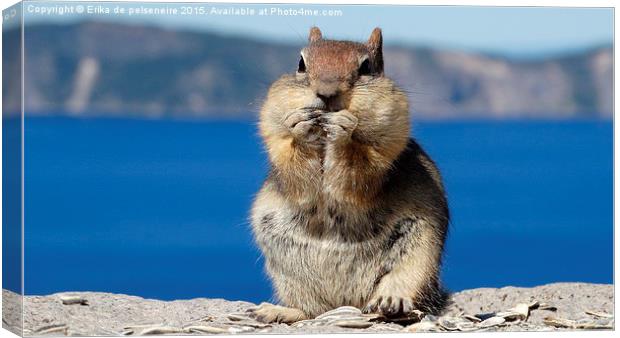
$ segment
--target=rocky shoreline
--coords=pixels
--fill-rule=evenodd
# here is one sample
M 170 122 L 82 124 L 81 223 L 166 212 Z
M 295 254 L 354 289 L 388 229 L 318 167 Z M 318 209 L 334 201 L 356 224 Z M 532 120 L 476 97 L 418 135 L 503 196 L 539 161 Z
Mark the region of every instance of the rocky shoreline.
M 452 294 L 452 303 L 440 317 L 417 313 L 394 322 L 389 322 L 377 315 L 364 315 L 356 308 L 344 307 L 331 311 L 314 319 L 291 324 L 264 324 L 252 319 L 247 310 L 257 305 L 247 302 L 200 298 L 188 300 L 163 301 L 118 294 L 94 292 L 68 292 L 42 296 L 24 296 L 24 335 L 30 336 L 49 335 L 86 335 L 90 336 L 109 335 L 127 335 L 244 334 L 278 333 L 282 334 L 364 332 L 378 333 L 452 331 L 550 331 L 614 329 L 614 285 L 576 283 L 556 283 L 530 288 L 505 287 L 501 288 L 482 288 L 462 291 Z M 19 316 L 20 296 L 3 289 L 3 327 L 16 333 L 20 331 L 21 320 Z

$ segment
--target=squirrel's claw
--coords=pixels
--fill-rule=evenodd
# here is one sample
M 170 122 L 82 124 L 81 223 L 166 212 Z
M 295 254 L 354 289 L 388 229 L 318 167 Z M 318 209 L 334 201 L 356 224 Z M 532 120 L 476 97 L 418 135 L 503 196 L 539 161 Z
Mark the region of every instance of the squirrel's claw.
M 295 110 L 288 114 L 284 119 L 284 125 L 293 136 L 295 139 L 310 143 L 315 142 L 320 138 L 318 126 L 318 120 L 320 113 L 315 110 L 303 109 Z
M 391 317 L 406 316 L 416 312 L 416 311 L 412 297 L 399 297 L 391 296 L 383 297 L 379 296 L 371 300 L 362 311 L 365 313 L 376 313 L 381 314 L 387 317 Z
M 358 125 L 358 118 L 345 109 L 340 111 L 323 115 L 318 118 L 319 122 L 323 129 L 327 134 L 327 139 L 333 141 L 343 141 L 349 139 Z

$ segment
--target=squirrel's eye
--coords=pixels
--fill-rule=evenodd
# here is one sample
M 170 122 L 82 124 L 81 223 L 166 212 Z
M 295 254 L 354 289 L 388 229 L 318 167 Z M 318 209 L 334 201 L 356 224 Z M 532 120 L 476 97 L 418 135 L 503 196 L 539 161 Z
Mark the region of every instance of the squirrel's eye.
M 306 71 L 306 66 L 304 61 L 303 56 L 301 56 L 299 62 L 298 66 L 298 70 L 297 71 L 301 73 L 305 73 Z
M 365 59 L 360 66 L 358 71 L 358 75 L 362 76 L 365 75 L 370 75 L 371 71 L 370 70 L 370 64 L 368 59 Z

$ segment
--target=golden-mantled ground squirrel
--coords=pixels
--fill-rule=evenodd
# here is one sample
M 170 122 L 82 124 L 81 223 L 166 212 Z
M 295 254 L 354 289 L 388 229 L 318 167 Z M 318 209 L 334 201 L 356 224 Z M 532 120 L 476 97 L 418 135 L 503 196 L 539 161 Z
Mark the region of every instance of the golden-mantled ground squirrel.
M 384 73 L 381 29 L 375 28 L 366 44 L 323 39 L 321 31 L 315 27 L 310 32 L 308 45 L 302 49 L 297 74 L 281 76 L 271 87 L 260 114 L 260 132 L 269 155 L 271 170 L 253 205 L 251 219 L 255 238 L 264 255 L 267 270 L 281 305 L 264 303 L 253 310 L 255 317 L 266 322 L 292 322 L 312 317 L 340 306 L 349 305 L 390 316 L 400 316 L 415 309 L 430 313 L 440 312 L 448 297 L 440 285 L 439 273 L 449 217 L 447 203 L 439 172 L 432 160 L 411 137 L 407 96 Z

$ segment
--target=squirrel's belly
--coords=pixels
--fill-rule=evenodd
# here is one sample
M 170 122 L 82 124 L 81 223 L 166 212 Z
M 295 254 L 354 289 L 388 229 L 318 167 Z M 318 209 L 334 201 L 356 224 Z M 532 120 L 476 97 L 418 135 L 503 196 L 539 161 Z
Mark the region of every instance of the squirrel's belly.
M 292 235 L 283 234 L 266 245 L 262 245 L 267 265 L 267 269 L 276 286 L 280 300 L 288 306 L 300 308 L 309 313 L 321 313 L 340 306 L 349 305 L 359 307 L 364 306 L 368 300 L 381 271 L 381 262 L 376 244 L 371 242 L 357 243 L 350 243 L 299 237 Z

